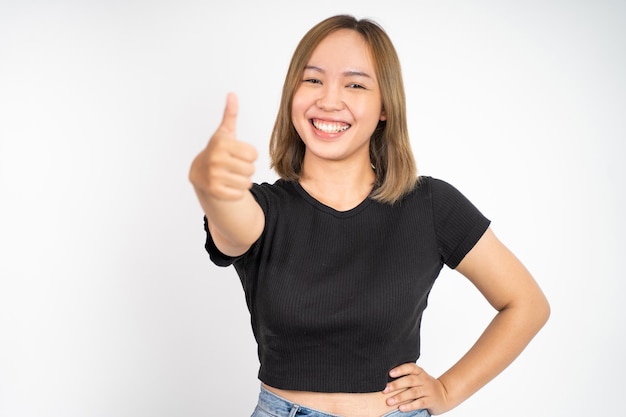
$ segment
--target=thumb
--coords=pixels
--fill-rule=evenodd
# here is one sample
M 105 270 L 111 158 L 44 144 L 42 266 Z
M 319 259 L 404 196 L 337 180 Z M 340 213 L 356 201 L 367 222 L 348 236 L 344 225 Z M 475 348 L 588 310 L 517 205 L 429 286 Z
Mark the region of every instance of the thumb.
M 236 131 L 236 122 L 238 110 L 238 102 L 236 94 L 230 92 L 227 96 L 226 106 L 225 106 L 223 118 L 220 128 L 225 130 L 234 135 Z

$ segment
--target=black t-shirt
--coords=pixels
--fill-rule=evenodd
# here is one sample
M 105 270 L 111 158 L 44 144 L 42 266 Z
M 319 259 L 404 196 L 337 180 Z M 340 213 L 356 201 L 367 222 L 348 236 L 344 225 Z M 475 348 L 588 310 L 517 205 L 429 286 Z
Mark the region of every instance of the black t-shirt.
M 417 361 L 420 350 L 420 324 L 430 290 L 443 265 L 455 268 L 488 228 L 489 222 L 468 199 L 446 182 L 422 176 L 415 189 L 394 205 L 380 203 L 368 198 L 350 211 L 337 211 L 315 200 L 297 182 L 280 180 L 273 184 L 255 184 L 251 191 L 265 213 L 266 222 L 263 234 L 247 253 L 237 258 L 226 257 L 215 246 L 207 229 L 206 248 L 213 262 L 220 266 L 234 265 L 243 286 L 260 360 L 259 380 L 280 389 L 325 392 L 371 392 L 384 390 L 390 369 L 403 363 Z

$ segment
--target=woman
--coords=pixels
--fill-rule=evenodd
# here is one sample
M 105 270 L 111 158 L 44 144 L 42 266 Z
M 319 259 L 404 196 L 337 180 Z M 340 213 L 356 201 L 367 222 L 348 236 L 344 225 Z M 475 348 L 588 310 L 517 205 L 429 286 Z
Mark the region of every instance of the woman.
M 236 138 L 237 101 L 233 93 L 228 96 L 223 121 L 203 151 L 193 161 L 189 176 L 204 211 L 208 253 L 218 266 L 234 265 L 241 279 L 259 350 L 261 391 L 254 416 L 424 416 L 444 413 L 461 403 L 508 366 L 549 318 L 549 304 L 528 271 L 494 235 L 486 218 L 450 184 L 428 177 L 417 177 L 406 126 L 405 99 L 398 56 L 384 31 L 372 21 L 337 15 L 318 24 L 305 35 L 295 52 L 286 77 L 279 111 L 270 144 L 272 166 L 282 178 L 273 184 L 251 184 L 257 150 Z M 428 294 L 444 263 L 467 277 L 497 311 L 496 317 L 464 357 L 437 379 L 415 364 L 419 356 L 419 327 Z

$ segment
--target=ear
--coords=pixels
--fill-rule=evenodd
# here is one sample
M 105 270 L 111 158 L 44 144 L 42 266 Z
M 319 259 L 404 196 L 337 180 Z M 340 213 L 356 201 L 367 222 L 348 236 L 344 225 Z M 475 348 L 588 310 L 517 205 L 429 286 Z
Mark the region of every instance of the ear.
M 378 120 L 382 121 L 386 121 L 387 118 L 384 109 L 381 112 L 380 119 Z

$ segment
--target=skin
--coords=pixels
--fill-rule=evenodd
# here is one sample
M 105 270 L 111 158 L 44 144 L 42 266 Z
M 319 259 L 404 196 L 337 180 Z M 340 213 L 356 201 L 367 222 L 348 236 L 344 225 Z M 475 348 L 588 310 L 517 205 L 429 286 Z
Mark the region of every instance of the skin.
M 314 51 L 303 73 L 301 84 L 294 94 L 292 109 L 292 121 L 306 147 L 300 184 L 311 194 L 324 203 L 341 211 L 352 208 L 361 202 L 371 191 L 375 177 L 369 158 L 369 143 L 371 135 L 380 120 L 385 120 L 378 81 L 368 46 L 357 32 L 349 30 L 339 30 L 323 40 Z M 333 134 L 315 127 L 320 123 L 332 126 L 340 126 L 347 129 Z
M 531 275 L 522 264 L 497 238 L 489 228 L 456 269 L 474 284 L 496 311 L 495 317 L 474 345 L 454 366 L 436 379 L 414 363 L 403 364 L 391 370 L 390 375 L 395 378 L 382 392 L 361 394 L 338 393 L 334 394 L 290 391 L 266 388 L 296 403 L 347 417 L 377 417 L 397 408 L 404 411 L 426 408 L 433 415 L 444 413 L 460 404 L 506 368 L 521 352 L 548 319 L 549 311 L 548 302 Z M 369 138 L 379 120 L 384 120 L 380 92 L 369 49 L 359 34 L 350 30 L 340 30 L 328 36 L 315 50 L 303 74 L 302 82 L 294 96 L 291 120 L 306 146 L 300 183 L 314 198 L 339 211 L 352 209 L 370 194 L 374 178 L 368 152 Z M 235 256 L 245 253 L 260 236 L 264 226 L 264 214 L 249 191 L 257 153 L 254 147 L 236 138 L 237 99 L 229 93 L 222 122 L 204 150 L 195 158 L 191 166 L 189 177 L 208 220 L 210 231 L 217 247 L 225 254 Z M 331 132 L 325 131 L 318 121 L 336 129 Z
M 193 161 L 190 170 L 189 177 L 209 224 L 209 230 L 218 248 L 226 255 L 237 256 L 244 253 L 260 236 L 264 227 L 264 213 L 249 191 L 251 187 L 251 177 L 254 172 L 254 163 L 258 155 L 256 149 L 250 144 L 236 140 L 236 121 L 238 108 L 237 97 L 231 93 L 228 95 L 222 123 L 211 138 L 207 146 Z
M 398 408 L 403 411 L 427 408 L 432 415 L 441 414 L 457 406 L 505 369 L 521 352 L 548 319 L 550 310 L 546 299 L 536 282 L 520 261 L 497 238 L 490 228 L 462 261 L 456 269 L 473 283 L 498 313 L 474 345 L 455 365 L 438 378 L 434 378 L 415 364 L 404 364 L 392 370 L 390 374 L 395 377 L 403 375 L 403 377 L 389 384 L 384 392 L 402 389 L 406 390 L 387 400 L 388 404 L 409 401 Z

